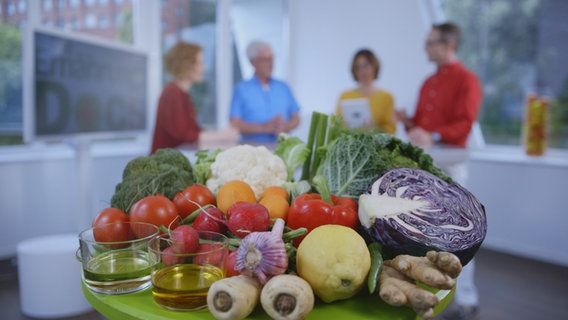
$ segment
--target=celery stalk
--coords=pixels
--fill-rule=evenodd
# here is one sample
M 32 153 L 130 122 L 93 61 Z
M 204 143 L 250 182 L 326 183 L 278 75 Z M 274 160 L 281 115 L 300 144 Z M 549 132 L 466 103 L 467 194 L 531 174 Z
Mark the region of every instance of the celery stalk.
M 311 152 L 304 163 L 302 171 L 301 180 L 308 180 L 310 176 L 310 171 L 313 155 L 314 157 L 314 148 L 315 138 L 318 127 L 318 121 L 320 113 L 316 112 L 313 112 L 312 115 L 307 143 L 307 146 Z
M 322 160 L 322 151 L 323 153 L 322 147 L 326 145 L 327 132 L 328 122 L 328 115 L 324 114 L 320 114 L 318 120 L 318 127 L 317 129 L 315 145 L 313 150 L 314 154 L 313 161 L 311 165 L 310 172 L 310 181 L 315 176 L 320 164 Z

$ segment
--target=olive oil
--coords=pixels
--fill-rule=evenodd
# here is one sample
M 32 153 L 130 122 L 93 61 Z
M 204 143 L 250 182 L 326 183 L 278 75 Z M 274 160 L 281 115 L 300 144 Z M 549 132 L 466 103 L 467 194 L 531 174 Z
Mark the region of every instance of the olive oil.
M 207 265 L 194 265 L 187 264 L 168 267 L 155 271 L 152 276 L 152 281 L 153 287 L 152 294 L 155 301 L 160 305 L 166 308 L 174 310 L 198 310 L 206 307 L 207 303 L 207 293 L 212 283 L 224 277 L 224 271 L 219 268 Z
M 83 272 L 83 276 L 87 287 L 96 292 L 103 293 L 112 293 L 116 294 L 133 292 L 150 286 L 150 276 L 154 263 L 147 251 L 138 250 L 134 251 L 130 250 L 117 250 L 107 252 L 91 258 Z

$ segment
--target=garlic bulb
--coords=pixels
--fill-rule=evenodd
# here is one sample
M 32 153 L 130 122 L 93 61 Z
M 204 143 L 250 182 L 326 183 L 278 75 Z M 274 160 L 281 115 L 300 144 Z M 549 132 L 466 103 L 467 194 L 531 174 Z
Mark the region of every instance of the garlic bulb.
M 261 284 L 265 284 L 271 277 L 284 273 L 288 266 L 288 259 L 284 242 L 282 238 L 285 223 L 283 219 L 278 218 L 273 226 L 272 231 L 262 232 L 254 232 L 244 237 L 237 251 L 235 267 L 241 274 L 257 277 Z

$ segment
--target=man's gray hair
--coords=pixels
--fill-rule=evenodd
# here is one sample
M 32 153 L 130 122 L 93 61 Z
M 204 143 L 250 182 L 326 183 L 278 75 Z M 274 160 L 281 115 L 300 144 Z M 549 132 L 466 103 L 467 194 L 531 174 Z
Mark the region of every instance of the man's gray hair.
M 259 52 L 263 49 L 267 48 L 271 50 L 272 50 L 271 46 L 267 43 L 262 41 L 252 41 L 247 47 L 246 52 L 247 58 L 248 56 L 249 61 L 251 61 L 257 57 Z

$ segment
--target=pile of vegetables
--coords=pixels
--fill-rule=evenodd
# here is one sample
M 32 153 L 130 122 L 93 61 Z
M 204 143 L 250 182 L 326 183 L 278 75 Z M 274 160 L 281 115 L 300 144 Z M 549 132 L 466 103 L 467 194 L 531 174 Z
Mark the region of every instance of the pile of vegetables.
M 274 319 L 302 319 L 311 311 L 318 296 L 306 281 L 296 274 L 295 260 L 297 248 L 307 234 L 316 228 L 328 224 L 344 225 L 359 233 L 367 242 L 371 260 L 367 283 L 370 294 L 378 292 L 381 299 L 390 305 L 410 307 L 425 320 L 433 318 L 433 309 L 439 302 L 422 284 L 441 290 L 451 289 L 462 267 L 472 259 L 485 237 L 487 225 L 484 207 L 472 194 L 443 173 L 423 150 L 386 133 L 344 127 L 340 118 L 314 112 L 307 142 L 285 134 L 280 135 L 274 152 L 260 146 L 241 145 L 222 150 L 200 150 L 193 165 L 178 151 L 171 149 L 158 150 L 153 156 L 135 158 L 125 166 L 123 177 L 111 200 L 111 206 L 122 213 L 120 220 L 144 221 L 158 225 L 163 232 L 177 232 L 190 238 L 193 233 L 189 228 L 227 234 L 231 240 L 227 277 L 214 283 L 207 297 L 210 312 L 218 319 L 242 319 L 250 314 L 258 304 Z

